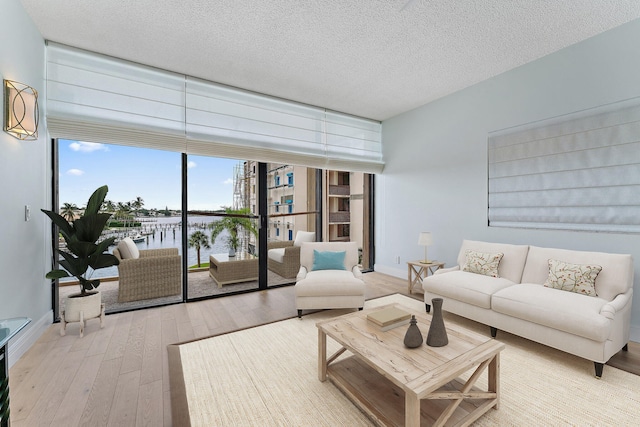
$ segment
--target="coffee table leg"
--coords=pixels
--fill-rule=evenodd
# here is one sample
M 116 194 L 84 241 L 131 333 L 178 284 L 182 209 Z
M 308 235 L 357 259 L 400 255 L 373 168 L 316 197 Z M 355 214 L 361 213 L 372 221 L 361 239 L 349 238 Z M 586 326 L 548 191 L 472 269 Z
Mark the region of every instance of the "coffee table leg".
M 326 351 L 327 343 L 327 338 L 325 333 L 320 329 L 318 329 L 318 377 L 321 382 L 325 382 L 327 375 L 327 355 Z
M 499 409 L 500 395 L 500 386 L 499 382 L 500 368 L 500 353 L 498 352 L 490 363 L 488 371 L 488 391 L 496 393 L 496 402 L 494 406 L 495 409 Z
M 415 393 L 405 392 L 405 427 L 420 427 L 420 401 Z

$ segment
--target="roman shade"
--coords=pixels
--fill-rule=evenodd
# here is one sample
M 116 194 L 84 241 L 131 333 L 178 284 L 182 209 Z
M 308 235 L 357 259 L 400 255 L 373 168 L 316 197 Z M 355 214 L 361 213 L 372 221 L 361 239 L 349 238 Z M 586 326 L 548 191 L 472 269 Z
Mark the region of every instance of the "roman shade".
M 640 232 L 640 100 L 634 99 L 589 110 L 535 124 L 490 134 L 488 139 L 489 201 L 489 226 L 616 232 Z
M 380 122 L 374 121 L 250 92 L 93 53 L 47 42 L 47 121 L 50 137 L 128 145 L 182 152 L 199 155 L 293 164 L 320 168 L 377 173 L 383 169 Z

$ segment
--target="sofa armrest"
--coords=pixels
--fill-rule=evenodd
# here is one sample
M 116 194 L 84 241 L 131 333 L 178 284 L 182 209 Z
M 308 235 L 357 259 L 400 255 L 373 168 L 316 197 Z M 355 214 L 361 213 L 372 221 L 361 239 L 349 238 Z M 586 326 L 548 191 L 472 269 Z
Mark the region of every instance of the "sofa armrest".
M 604 305 L 600 310 L 600 314 L 611 320 L 615 318 L 616 314 L 624 309 L 626 305 L 630 303 L 632 298 L 632 289 L 629 289 L 626 293 L 622 294 L 618 294 L 612 301 Z
M 433 274 L 441 274 L 453 271 L 457 271 L 460 270 L 460 266 L 456 265 L 457 266 L 446 268 L 441 268 L 436 270 Z
M 296 280 L 299 281 L 305 279 L 307 274 L 307 270 L 306 267 L 302 266 L 300 266 L 300 269 L 296 277 Z
M 291 245 L 285 247 L 284 256 L 285 260 L 289 259 L 299 263 L 300 255 L 300 246 L 295 246 Z
M 273 249 L 282 248 L 293 247 L 293 241 L 271 241 L 273 242 L 268 242 L 267 249 Z
M 361 279 L 363 275 L 362 272 L 358 266 L 354 266 L 352 269 L 352 273 L 353 273 L 355 277 Z

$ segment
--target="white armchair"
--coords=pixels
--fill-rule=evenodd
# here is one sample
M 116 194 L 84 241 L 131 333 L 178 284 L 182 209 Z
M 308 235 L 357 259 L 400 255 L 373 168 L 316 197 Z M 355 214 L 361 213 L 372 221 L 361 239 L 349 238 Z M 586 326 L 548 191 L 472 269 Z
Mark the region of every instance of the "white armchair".
M 302 310 L 313 309 L 363 308 L 365 300 L 365 287 L 358 264 L 358 248 L 355 242 L 306 242 L 301 245 L 300 256 L 300 268 L 294 290 L 295 294 L 295 301 L 298 317 L 302 317 Z M 344 252 L 342 261 L 342 252 Z

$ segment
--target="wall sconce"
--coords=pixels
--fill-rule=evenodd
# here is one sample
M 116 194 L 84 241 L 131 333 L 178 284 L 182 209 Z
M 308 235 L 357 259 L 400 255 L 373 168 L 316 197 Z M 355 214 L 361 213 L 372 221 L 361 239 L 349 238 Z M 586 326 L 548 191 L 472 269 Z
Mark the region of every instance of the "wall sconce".
M 4 94 L 4 131 L 16 138 L 22 140 L 37 140 L 38 136 L 37 131 L 39 119 L 39 112 L 37 99 L 38 95 L 37 91 L 33 88 L 27 85 L 18 82 L 7 80 L 3 80 Z
M 427 246 L 432 245 L 433 241 L 431 232 L 420 232 L 419 236 L 418 245 L 423 246 L 424 246 L 424 260 L 420 261 L 420 262 L 424 264 L 428 264 L 432 262 L 427 258 Z

